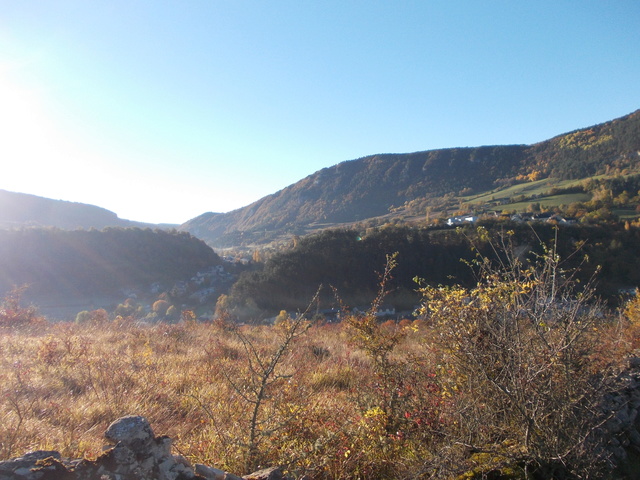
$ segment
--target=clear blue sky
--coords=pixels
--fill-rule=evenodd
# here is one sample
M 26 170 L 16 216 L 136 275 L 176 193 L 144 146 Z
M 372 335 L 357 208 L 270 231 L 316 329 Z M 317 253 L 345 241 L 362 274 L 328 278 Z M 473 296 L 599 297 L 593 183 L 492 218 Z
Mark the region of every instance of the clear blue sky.
M 0 189 L 98 205 L 134 221 L 181 223 L 209 210 L 222 212 L 239 208 L 287 186 L 324 167 L 371 154 L 478 145 L 535 143 L 565 132 L 610 120 L 640 108 L 640 4 L 639 0 L 433 1 L 278 0 L 260 1 L 229 0 L 175 1 L 150 0 L 0 0 Z

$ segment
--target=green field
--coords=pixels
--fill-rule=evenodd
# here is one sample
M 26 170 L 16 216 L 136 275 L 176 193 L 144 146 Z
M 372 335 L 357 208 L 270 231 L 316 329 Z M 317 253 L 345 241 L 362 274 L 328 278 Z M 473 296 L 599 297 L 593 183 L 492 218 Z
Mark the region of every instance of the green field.
M 496 211 L 524 211 L 532 203 L 538 203 L 543 207 L 553 207 L 591 200 L 591 194 L 579 192 L 550 195 L 553 189 L 565 189 L 582 185 L 586 181 L 590 179 L 597 179 L 614 178 L 610 175 L 598 175 L 587 179 L 561 180 L 549 178 L 531 182 L 523 183 L 500 189 L 493 190 L 459 198 L 467 207 L 480 206 Z M 640 216 L 635 210 L 622 208 L 613 211 L 620 219 L 634 219 Z M 525 195 L 525 200 L 519 202 L 509 203 L 512 198 Z
M 515 196 L 524 195 L 528 196 L 543 195 L 547 193 L 553 188 L 558 188 L 562 189 L 577 186 L 583 183 L 585 179 L 575 180 L 568 180 L 560 181 L 548 178 L 541 180 L 515 185 L 502 189 L 498 189 L 491 191 L 482 193 L 478 195 L 473 195 L 460 198 L 467 203 L 486 203 L 494 201 L 507 200 Z M 601 177 L 592 177 L 596 179 Z M 541 198 L 534 201 L 542 200 Z
M 613 213 L 618 216 L 621 220 L 632 220 L 637 218 L 640 217 L 640 213 L 638 213 L 635 209 L 627 208 L 620 208 L 616 209 L 613 209 Z
M 585 202 L 591 199 L 591 195 L 584 193 L 573 193 L 569 194 L 565 194 L 555 195 L 504 205 L 495 208 L 500 211 L 504 209 L 509 210 L 524 211 L 532 203 L 538 203 L 543 207 L 553 207 L 561 205 L 568 205 L 577 202 Z

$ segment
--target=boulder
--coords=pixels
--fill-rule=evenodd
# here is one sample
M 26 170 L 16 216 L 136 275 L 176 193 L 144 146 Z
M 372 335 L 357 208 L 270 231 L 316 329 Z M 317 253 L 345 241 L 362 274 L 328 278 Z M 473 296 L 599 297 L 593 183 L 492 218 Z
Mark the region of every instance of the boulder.
M 130 446 L 144 446 L 154 438 L 154 434 L 149 423 L 144 417 L 138 416 L 125 416 L 113 422 L 107 429 L 104 435 L 106 439 L 114 444 L 121 443 Z

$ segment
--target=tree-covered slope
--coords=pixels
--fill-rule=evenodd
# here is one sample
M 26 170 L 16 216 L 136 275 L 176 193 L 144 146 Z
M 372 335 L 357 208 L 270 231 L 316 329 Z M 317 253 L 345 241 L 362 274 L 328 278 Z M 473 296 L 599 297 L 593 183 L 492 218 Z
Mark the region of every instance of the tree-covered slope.
M 453 197 L 482 192 L 515 183 L 550 177 L 561 178 L 584 178 L 601 173 L 638 169 L 640 145 L 640 110 L 630 115 L 602 124 L 555 137 L 547 141 L 532 145 L 492 146 L 447 149 L 401 154 L 381 154 L 344 162 L 332 167 L 323 169 L 278 192 L 263 198 L 248 206 L 225 214 L 206 213 L 185 223 L 180 227 L 215 246 L 234 246 L 267 240 L 278 234 L 289 232 L 295 233 L 315 224 L 332 224 L 358 221 L 387 214 L 395 208 L 418 201 L 423 205 L 447 195 Z
M 303 310 L 321 284 L 325 287 L 321 297 L 325 306 L 337 304 L 330 287 L 334 287 L 347 306 L 369 305 L 378 291 L 379 276 L 375 273 L 383 271 L 387 255 L 397 253 L 397 266 L 389 283 L 391 291 L 385 301 L 401 309 L 412 309 L 417 300 L 415 276 L 424 279 L 429 285 L 450 284 L 475 285 L 474 269 L 469 266 L 480 252 L 485 258 L 494 258 L 495 251 L 487 239 L 499 243 L 504 237 L 518 251 L 532 259 L 543 253 L 542 245 L 555 246 L 563 271 L 580 270 L 576 277 L 586 284 L 595 276 L 597 294 L 614 302 L 619 298 L 618 289 L 640 284 L 640 258 L 636 253 L 640 247 L 640 230 L 619 225 L 568 225 L 558 229 L 550 223 L 528 224 L 497 221 L 483 221 L 484 230 L 476 231 L 476 226 L 466 225 L 461 232 L 455 229 L 400 226 L 390 226 L 363 232 L 352 229 L 331 229 L 302 238 L 294 248 L 275 254 L 254 271 L 243 273 L 230 291 L 228 305 L 242 313 L 250 307 L 264 316 L 273 315 L 283 309 L 291 311 Z
M 68 231 L 50 228 L 28 228 L 12 230 L 0 230 L 0 290 L 6 291 L 17 285 L 29 285 L 29 294 L 60 296 L 111 294 L 126 288 L 148 288 L 151 283 L 160 282 L 171 284 L 178 280 L 188 279 L 198 271 L 222 263 L 217 254 L 202 241 L 185 232 L 130 228 L 109 228 L 102 230 L 80 230 Z

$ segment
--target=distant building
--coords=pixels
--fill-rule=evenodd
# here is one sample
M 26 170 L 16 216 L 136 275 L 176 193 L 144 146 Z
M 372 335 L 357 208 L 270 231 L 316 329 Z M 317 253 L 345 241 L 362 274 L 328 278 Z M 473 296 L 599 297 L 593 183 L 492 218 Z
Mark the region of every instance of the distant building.
M 392 316 L 396 314 L 396 308 L 390 305 L 380 305 L 374 314 L 377 317 Z M 359 307 L 354 307 L 354 313 L 365 314 L 370 310 L 370 307 L 364 306 Z
M 339 322 L 342 311 L 340 309 L 336 308 L 327 308 L 329 309 L 324 309 L 319 311 L 318 313 L 324 317 L 325 321 L 330 322 Z
M 477 216 L 467 215 L 461 215 L 463 216 L 458 216 L 452 217 L 447 220 L 447 225 L 451 226 L 458 225 L 466 223 L 473 223 L 477 222 L 478 218 Z

